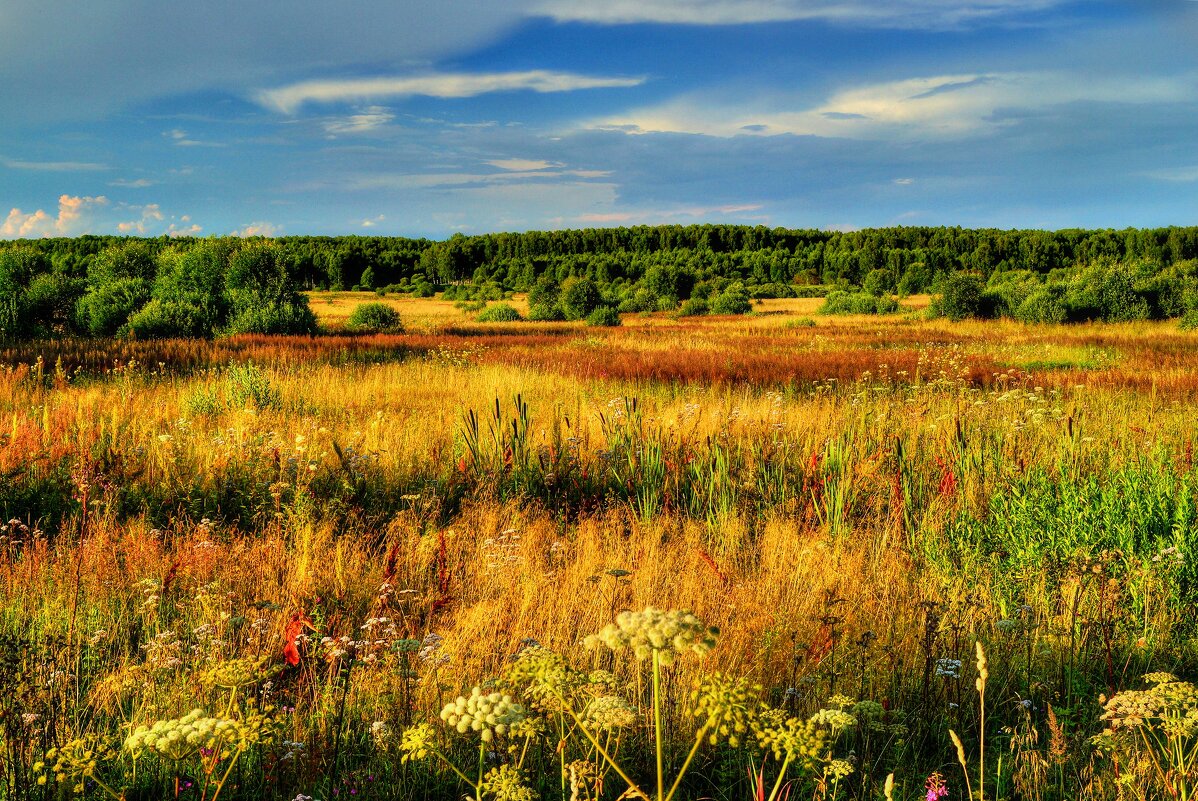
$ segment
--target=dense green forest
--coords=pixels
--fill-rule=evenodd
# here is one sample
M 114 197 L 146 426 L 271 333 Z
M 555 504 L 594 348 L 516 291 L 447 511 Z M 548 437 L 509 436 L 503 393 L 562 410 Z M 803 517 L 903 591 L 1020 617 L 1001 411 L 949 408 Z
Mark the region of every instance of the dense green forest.
M 154 337 L 314 331 L 316 324 L 301 291 L 315 289 L 361 289 L 428 296 L 441 290 L 450 300 L 497 301 L 512 292 L 529 292 L 532 319 L 581 319 L 598 312 L 677 311 L 684 314 L 747 312 L 753 297 L 828 296 L 826 312 L 883 313 L 897 310 L 892 297 L 929 292 L 937 295 L 934 311 L 949 316 L 1008 316 L 1031 322 L 1198 317 L 1198 227 L 1111 231 L 1017 231 L 906 227 L 844 232 L 719 225 L 699 225 L 460 235 L 441 241 L 387 237 L 285 237 L 273 239 L 142 239 L 104 236 L 0 242 L 0 339 L 69 335 Z

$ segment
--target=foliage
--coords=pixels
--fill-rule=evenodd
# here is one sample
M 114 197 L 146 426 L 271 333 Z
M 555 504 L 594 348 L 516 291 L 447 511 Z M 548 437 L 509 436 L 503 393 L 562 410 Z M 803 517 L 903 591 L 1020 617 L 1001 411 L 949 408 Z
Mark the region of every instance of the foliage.
M 389 305 L 382 303 L 365 303 L 357 306 L 346 321 L 346 328 L 354 332 L 369 333 L 394 333 L 403 331 L 403 325 L 400 313 Z
M 490 305 L 483 310 L 476 319 L 480 322 L 490 323 L 495 322 L 515 322 L 523 319 L 517 310 L 509 304 L 505 303 L 499 303 Z
M 738 282 L 729 286 L 711 300 L 710 305 L 710 313 L 720 315 L 735 315 L 748 314 L 753 308 L 748 294 L 743 285 Z
M 938 287 L 938 292 L 932 307 L 934 312 L 956 322 L 967 318 L 989 316 L 982 277 L 971 273 L 960 272 L 950 274 L 942 278 Z
M 592 311 L 586 318 L 586 322 L 588 326 L 602 327 L 613 327 L 621 325 L 621 318 L 618 311 L 614 308 L 610 306 L 601 306 Z

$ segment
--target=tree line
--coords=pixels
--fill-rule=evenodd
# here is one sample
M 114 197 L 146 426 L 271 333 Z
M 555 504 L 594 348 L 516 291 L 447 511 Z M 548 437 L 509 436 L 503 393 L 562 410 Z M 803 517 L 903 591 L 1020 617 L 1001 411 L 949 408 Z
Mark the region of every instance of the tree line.
M 361 289 L 428 296 L 443 291 L 452 299 L 481 303 L 528 291 L 535 319 L 576 319 L 603 309 L 615 312 L 741 313 L 752 298 L 832 295 L 829 311 L 892 311 L 892 297 L 929 292 L 939 295 L 936 309 L 950 317 L 1004 315 L 1032 321 L 1184 316 L 1198 305 L 1194 263 L 1198 258 L 1198 227 L 1152 229 L 1029 231 L 943 227 L 902 227 L 845 232 L 722 225 L 694 225 L 459 235 L 440 241 L 394 237 L 282 237 L 268 240 L 139 238 L 101 236 L 0 242 L 0 338 L 70 335 L 150 337 L 312 331 L 316 324 L 301 291 Z

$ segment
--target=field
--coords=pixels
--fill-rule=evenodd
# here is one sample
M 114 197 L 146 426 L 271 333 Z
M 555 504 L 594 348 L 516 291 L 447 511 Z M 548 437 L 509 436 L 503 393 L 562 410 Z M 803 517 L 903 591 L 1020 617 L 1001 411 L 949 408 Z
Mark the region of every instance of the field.
M 1198 668 L 1195 425 L 1198 397 L 1198 336 L 1165 321 L 1061 326 L 923 318 L 924 297 L 893 317 L 819 317 L 820 300 L 763 300 L 748 317 L 626 316 L 617 329 L 570 323 L 481 324 L 446 301 L 386 298 L 404 317 L 402 335 L 240 336 L 207 341 L 35 341 L 0 347 L 0 621 L 0 798 L 375 799 L 783 799 L 1189 799 L 1198 797 L 1198 689 L 1183 680 Z M 310 308 L 333 330 L 371 293 L 314 293 Z

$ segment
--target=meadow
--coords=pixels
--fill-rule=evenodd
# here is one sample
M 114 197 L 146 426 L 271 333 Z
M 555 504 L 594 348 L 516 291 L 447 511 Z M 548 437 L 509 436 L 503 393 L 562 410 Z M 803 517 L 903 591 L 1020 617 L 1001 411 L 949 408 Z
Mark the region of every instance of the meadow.
M 625 315 L 619 328 L 567 323 L 480 323 L 444 299 L 383 298 L 403 316 L 405 333 L 360 335 L 337 330 L 369 293 L 316 293 L 308 304 L 330 333 L 318 336 L 237 335 L 214 340 L 55 340 L 0 345 L 0 734 L 0 798 L 237 799 L 811 799 L 1191 799 L 1198 796 L 1198 669 L 1195 424 L 1198 395 L 1198 335 L 1167 321 L 1060 325 L 927 319 L 918 295 L 896 316 L 817 316 L 821 299 L 761 299 L 746 316 Z

